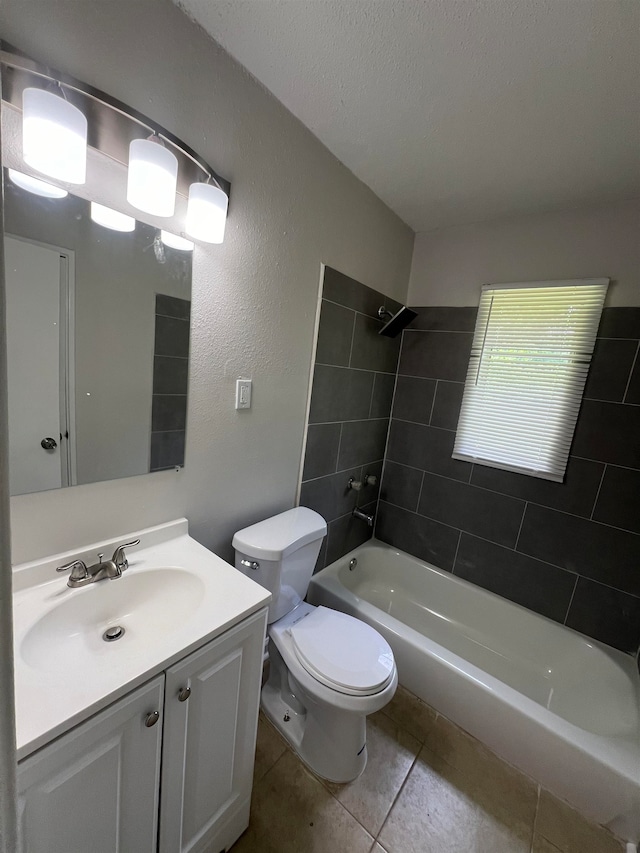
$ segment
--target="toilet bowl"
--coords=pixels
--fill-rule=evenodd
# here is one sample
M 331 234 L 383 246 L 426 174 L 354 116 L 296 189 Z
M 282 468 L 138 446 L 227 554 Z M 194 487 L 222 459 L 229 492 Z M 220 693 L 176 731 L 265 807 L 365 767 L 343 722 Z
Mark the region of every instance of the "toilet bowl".
M 233 543 L 236 553 L 236 567 L 273 592 L 268 623 L 269 677 L 261 692 L 261 706 L 266 714 L 303 761 L 318 775 L 333 782 L 350 782 L 363 771 L 367 761 L 366 736 L 366 717 L 385 706 L 394 695 L 397 685 L 397 671 L 391 648 L 377 631 L 358 619 L 325 607 L 315 607 L 303 601 L 326 530 L 324 519 L 312 510 L 299 507 L 235 533 Z

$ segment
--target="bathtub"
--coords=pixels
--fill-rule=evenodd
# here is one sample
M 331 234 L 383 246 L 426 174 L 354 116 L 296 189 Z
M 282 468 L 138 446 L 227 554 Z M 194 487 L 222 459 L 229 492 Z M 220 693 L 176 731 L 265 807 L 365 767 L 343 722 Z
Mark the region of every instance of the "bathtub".
M 386 638 L 394 651 L 401 684 L 448 718 L 485 743 L 490 749 L 588 816 L 630 842 L 640 841 L 640 681 L 635 659 L 595 641 L 373 539 L 312 577 L 308 601 L 342 610 L 372 625 Z

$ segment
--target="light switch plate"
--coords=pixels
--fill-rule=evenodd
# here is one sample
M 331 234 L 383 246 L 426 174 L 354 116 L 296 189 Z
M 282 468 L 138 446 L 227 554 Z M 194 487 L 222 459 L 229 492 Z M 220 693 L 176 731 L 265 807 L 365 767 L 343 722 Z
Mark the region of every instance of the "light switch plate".
M 236 382 L 236 394 L 235 409 L 249 409 L 251 406 L 252 380 L 248 379 L 238 379 Z

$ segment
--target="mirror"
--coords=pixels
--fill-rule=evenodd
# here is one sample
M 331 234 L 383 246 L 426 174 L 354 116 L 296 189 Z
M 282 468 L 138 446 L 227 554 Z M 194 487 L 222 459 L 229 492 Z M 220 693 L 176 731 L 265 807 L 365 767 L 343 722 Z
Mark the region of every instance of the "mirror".
M 71 194 L 61 199 L 42 198 L 15 185 L 4 170 L 5 265 L 7 286 L 9 434 L 11 494 L 19 494 L 136 475 L 183 465 L 185 449 L 191 285 L 191 254 L 162 244 L 159 229 L 138 221 L 131 233 L 116 231 L 92 221 L 89 201 Z

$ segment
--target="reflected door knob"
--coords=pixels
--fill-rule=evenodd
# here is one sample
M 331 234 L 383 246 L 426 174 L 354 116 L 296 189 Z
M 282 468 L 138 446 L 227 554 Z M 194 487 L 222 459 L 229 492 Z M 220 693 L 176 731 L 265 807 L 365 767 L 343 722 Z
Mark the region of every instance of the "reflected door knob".
M 41 440 L 41 445 L 43 449 L 48 450 L 55 450 L 57 447 L 57 443 L 54 438 L 50 437 L 46 437 Z

